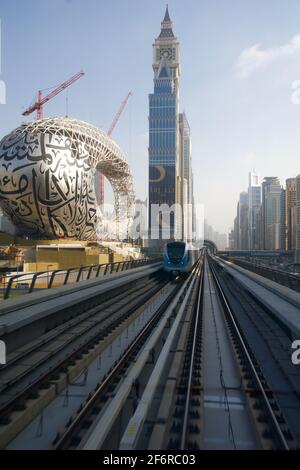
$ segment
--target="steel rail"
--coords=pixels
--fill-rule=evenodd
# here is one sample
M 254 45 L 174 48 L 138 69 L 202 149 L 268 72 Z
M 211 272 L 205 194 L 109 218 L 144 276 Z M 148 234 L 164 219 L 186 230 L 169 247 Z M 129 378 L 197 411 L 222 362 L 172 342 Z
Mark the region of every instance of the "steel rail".
M 199 282 L 199 287 L 195 317 L 196 315 L 195 321 L 193 338 L 191 356 L 190 366 L 188 379 L 186 399 L 185 402 L 183 423 L 181 437 L 180 450 L 186 450 L 186 445 L 188 426 L 189 415 L 190 405 L 190 400 L 192 385 L 194 365 L 196 346 L 198 336 L 198 332 L 199 318 L 201 314 L 201 304 L 203 292 L 204 278 L 204 258 L 202 261 L 201 276 Z
M 153 278 L 148 283 L 144 283 L 139 286 L 133 285 L 145 280 L 143 277 L 135 281 L 131 281 L 120 288 L 120 291 L 116 293 L 116 297 L 104 299 L 96 305 L 92 306 L 86 311 L 84 309 L 74 317 L 69 318 L 66 322 L 60 324 L 45 332 L 40 338 L 39 342 L 34 341 L 34 345 L 30 347 L 21 353 L 8 360 L 6 364 L 2 365 L 0 372 L 0 378 L 2 372 L 10 368 L 31 354 L 38 351 L 48 345 L 53 341 L 58 339 L 59 336 L 64 335 L 70 330 L 78 326 L 83 322 L 92 318 L 99 314 L 104 309 L 103 316 L 97 323 L 103 322 L 110 318 L 114 312 L 105 313 L 105 309 L 111 306 L 117 301 L 119 302 L 128 297 L 128 292 L 131 293 L 135 292 L 136 296 L 144 295 L 144 291 L 146 286 L 155 288 L 157 279 Z M 12 380 L 5 383 L 5 385 L 10 386 L 18 379 L 23 378 L 19 375 Z M 62 350 L 67 344 L 67 343 L 62 345 Z M 53 353 L 59 352 L 59 347 Z M 3 390 L 0 384 L 0 393 Z M 71 337 L 69 342 L 74 341 Z M 51 354 L 46 360 L 53 356 Z M 43 335 L 48 337 L 43 339 Z M 36 363 L 36 367 L 40 364 Z
M 0 409 L 0 417 L 2 418 L 11 412 L 16 403 L 23 402 L 27 399 L 26 398 L 33 390 L 37 390 L 42 384 L 50 380 L 52 376 L 59 372 L 63 369 L 68 366 L 68 363 L 78 356 L 81 352 L 85 350 L 98 339 L 97 337 L 103 336 L 108 329 L 114 328 L 126 318 L 127 318 L 143 305 L 145 301 L 149 300 L 153 295 L 155 289 L 155 294 L 165 286 L 165 282 L 162 286 L 156 286 L 158 289 L 153 288 L 140 298 L 133 307 L 120 318 L 116 316 L 109 325 L 107 325 L 104 331 L 98 332 L 92 337 L 69 354 L 55 366 L 51 370 L 47 369 L 46 373 L 39 377 L 31 383 L 19 393 L 2 405 Z M 36 367 L 30 369 L 31 374 Z
M 52 449 L 57 450 L 68 449 L 68 444 L 76 432 L 77 431 L 82 429 L 82 424 L 90 412 L 104 392 L 107 387 L 113 382 L 114 378 L 118 376 L 119 372 L 128 361 L 131 355 L 135 353 L 135 349 L 141 344 L 144 344 L 144 340 L 151 332 L 171 302 L 174 296 L 173 290 L 164 301 L 152 318 L 147 323 L 130 345 L 124 354 L 116 363 L 100 385 L 84 405 L 79 412 L 66 431 L 54 445 Z M 175 290 L 179 291 L 179 287 Z
M 266 393 L 263 385 L 258 375 L 250 354 L 249 349 L 244 340 L 240 329 L 236 321 L 220 283 L 217 276 L 213 263 L 211 259 L 209 259 L 209 265 L 219 296 L 223 306 L 225 315 L 227 315 L 234 329 L 234 331 L 239 341 L 240 346 L 248 362 L 248 365 L 255 380 L 259 390 L 265 406 L 269 414 L 271 422 L 279 440 L 281 447 L 285 450 L 289 450 L 290 448 L 278 422 L 275 414 L 272 408 Z
M 174 301 L 176 306 L 171 307 L 174 309 L 177 305 L 179 307 L 171 329 L 168 334 L 154 368 L 152 372 L 137 408 L 128 423 L 120 444 L 120 450 L 126 450 L 135 449 L 136 447 L 144 425 L 147 420 L 148 413 L 155 397 L 155 392 L 158 388 L 160 379 L 165 369 L 171 350 L 173 350 L 174 340 L 177 331 L 179 331 L 181 322 L 184 317 L 190 299 L 194 290 L 199 273 L 201 269 L 199 260 L 194 266 L 193 270 L 182 288 L 182 293 L 178 299 L 175 297 Z M 176 295 L 179 296 L 180 292 Z

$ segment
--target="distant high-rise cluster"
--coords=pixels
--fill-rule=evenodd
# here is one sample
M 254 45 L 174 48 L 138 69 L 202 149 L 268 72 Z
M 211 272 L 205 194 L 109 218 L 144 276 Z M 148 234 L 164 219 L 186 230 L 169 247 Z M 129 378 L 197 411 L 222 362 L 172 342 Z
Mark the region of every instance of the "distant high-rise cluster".
M 193 205 L 193 178 L 191 160 L 191 151 L 190 128 L 185 113 L 179 113 L 179 78 L 181 73 L 180 66 L 180 45 L 173 32 L 173 28 L 167 7 L 164 18 L 161 24 L 161 30 L 153 45 L 154 92 L 149 96 L 149 237 L 151 246 L 159 245 L 167 239 L 173 239 L 192 240 L 192 233 L 195 228 Z M 157 211 L 158 205 L 161 208 Z
M 214 230 L 214 228 L 210 225 L 209 224 L 207 220 L 204 220 L 204 240 L 208 240 L 214 242 L 219 250 L 221 250 L 221 251 L 226 249 L 228 245 L 228 243 L 227 238 L 228 240 L 227 234 L 220 233 Z
M 278 177 L 265 177 L 261 183 L 259 177 L 254 171 L 249 173 L 249 181 L 248 192 L 241 192 L 237 206 L 237 213 L 234 222 L 234 227 L 229 235 L 229 247 L 233 249 L 246 250 L 290 250 L 300 253 L 300 175 L 294 178 L 287 179 L 284 188 L 281 184 Z

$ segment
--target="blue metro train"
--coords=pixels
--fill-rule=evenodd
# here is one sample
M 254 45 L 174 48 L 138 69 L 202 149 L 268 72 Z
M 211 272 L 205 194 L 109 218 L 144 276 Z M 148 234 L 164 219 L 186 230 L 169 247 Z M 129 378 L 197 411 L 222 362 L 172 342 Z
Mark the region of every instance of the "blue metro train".
M 192 269 L 199 257 L 199 250 L 191 245 L 193 244 L 182 242 L 177 242 L 175 241 L 167 243 L 164 247 L 163 260 L 164 261 L 163 268 L 164 270 L 174 274 L 189 273 Z

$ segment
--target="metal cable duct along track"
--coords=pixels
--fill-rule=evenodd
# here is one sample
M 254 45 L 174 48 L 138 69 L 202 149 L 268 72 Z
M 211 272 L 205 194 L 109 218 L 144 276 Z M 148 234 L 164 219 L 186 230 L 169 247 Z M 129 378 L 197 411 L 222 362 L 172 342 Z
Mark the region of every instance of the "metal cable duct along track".
M 135 195 L 134 197 L 133 181 L 129 166 L 119 147 L 107 134 L 96 127 L 82 121 L 70 118 L 57 117 L 40 120 L 20 126 L 2 139 L 0 143 L 0 203 L 2 208 L 11 219 L 21 233 L 39 237 L 89 239 L 96 238 L 97 233 L 101 236 L 106 223 L 96 200 L 94 183 L 96 170 L 106 176 L 112 186 L 115 200 L 115 230 L 118 238 L 125 237 L 133 217 Z

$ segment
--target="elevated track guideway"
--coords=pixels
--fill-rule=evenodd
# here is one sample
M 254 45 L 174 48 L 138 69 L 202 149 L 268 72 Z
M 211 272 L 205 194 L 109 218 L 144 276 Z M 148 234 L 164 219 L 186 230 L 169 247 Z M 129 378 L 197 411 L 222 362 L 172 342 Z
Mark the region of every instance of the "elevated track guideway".
M 265 305 L 241 282 L 242 274 L 214 256 L 207 255 L 204 249 L 191 274 L 185 279 L 170 280 L 161 270 L 161 264 L 139 269 L 136 275 L 120 279 L 116 285 L 94 293 L 89 302 L 78 303 L 73 315 L 64 314 L 62 322 L 56 320 L 43 335 L 18 348 L 10 357 L 8 364 L 0 370 L 0 447 L 11 449 L 119 449 L 123 450 L 140 449 L 158 450 L 177 449 L 297 449 L 300 445 L 300 372 L 290 361 L 290 345 L 298 326 L 295 319 L 295 327 L 276 311 Z M 290 306 L 296 308 L 298 293 L 292 292 Z M 279 291 L 278 300 L 290 293 Z

